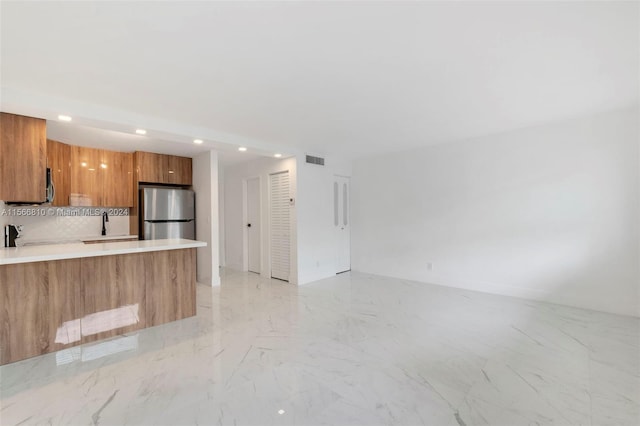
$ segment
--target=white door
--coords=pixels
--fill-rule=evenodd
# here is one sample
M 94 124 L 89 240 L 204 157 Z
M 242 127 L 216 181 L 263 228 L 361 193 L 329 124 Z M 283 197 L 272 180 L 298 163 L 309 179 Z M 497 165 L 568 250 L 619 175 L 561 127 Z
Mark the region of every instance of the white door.
M 260 238 L 261 234 L 260 217 L 260 183 L 259 178 L 252 178 L 247 180 L 246 204 L 247 218 L 247 245 L 248 267 L 248 271 L 257 273 L 261 273 L 261 245 Z
M 350 257 L 350 178 L 339 176 L 334 176 L 333 192 L 334 198 L 334 230 L 336 245 L 336 273 L 345 272 L 351 270 Z
M 290 264 L 290 196 L 289 171 L 269 175 L 270 177 L 270 246 L 271 268 L 271 277 L 287 281 L 289 281 Z

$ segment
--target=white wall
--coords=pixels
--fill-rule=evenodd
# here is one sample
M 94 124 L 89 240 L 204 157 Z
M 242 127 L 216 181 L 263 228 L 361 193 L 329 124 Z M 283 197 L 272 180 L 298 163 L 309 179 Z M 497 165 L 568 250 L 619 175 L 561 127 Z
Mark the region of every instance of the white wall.
M 197 281 L 203 283 L 214 285 L 220 285 L 219 266 L 219 248 L 218 225 L 219 221 L 218 200 L 218 159 L 216 151 L 208 151 L 193 158 L 193 189 L 196 194 L 196 239 L 207 243 L 206 247 L 197 248 Z
M 460 142 L 354 161 L 352 184 L 352 269 L 383 275 L 501 294 L 534 299 L 628 315 L 640 315 L 639 228 L 639 201 L 640 195 L 638 109 L 636 108 Z
M 298 253 L 299 285 L 336 275 L 336 236 L 334 228 L 333 201 L 333 183 L 334 175 L 351 177 L 351 162 L 344 159 L 329 157 L 325 158 L 325 167 L 306 163 L 304 155 L 300 155 L 298 159 L 298 198 L 297 202 L 298 226 Z
M 229 167 L 224 170 L 224 203 L 225 265 L 233 269 L 246 270 L 246 259 L 243 251 L 246 237 L 246 230 L 244 222 L 244 200 L 246 188 L 246 178 L 260 177 L 261 229 L 261 275 L 270 276 L 269 218 L 269 175 L 275 173 L 288 170 L 290 174 L 290 192 L 295 201 L 297 192 L 296 183 L 297 174 L 295 157 L 280 160 L 268 158 L 264 158 L 246 162 Z M 296 207 L 294 204 L 290 213 L 291 230 L 290 283 L 297 283 L 298 272 L 297 267 L 297 239 L 296 234 L 297 224 Z

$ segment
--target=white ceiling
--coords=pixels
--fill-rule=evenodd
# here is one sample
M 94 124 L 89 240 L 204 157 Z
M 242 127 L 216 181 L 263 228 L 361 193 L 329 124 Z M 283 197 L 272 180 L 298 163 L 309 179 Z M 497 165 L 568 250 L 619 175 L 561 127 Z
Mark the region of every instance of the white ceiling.
M 99 148 L 123 152 L 144 151 L 189 157 L 193 157 L 208 150 L 207 146 L 190 143 L 178 143 L 174 141 L 105 129 L 85 126 L 51 120 L 47 120 L 47 138 L 73 145 Z M 249 152 L 240 152 L 235 149 L 225 149 L 217 148 L 219 161 L 225 167 L 256 159 L 262 156 Z
M 450 141 L 638 104 L 639 94 L 639 2 L 57 2 L 1 2 L 2 87 L 90 103 L 289 148 L 323 154 L 338 153 L 357 156 Z

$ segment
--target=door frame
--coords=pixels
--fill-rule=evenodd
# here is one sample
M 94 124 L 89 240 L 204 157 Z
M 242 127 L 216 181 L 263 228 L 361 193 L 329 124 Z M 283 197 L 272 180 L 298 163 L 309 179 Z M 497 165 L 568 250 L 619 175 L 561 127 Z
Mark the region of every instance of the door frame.
M 258 179 L 258 211 L 259 209 L 258 219 L 260 222 L 259 245 L 260 249 L 260 275 L 264 270 L 262 261 L 263 257 L 262 239 L 263 223 L 262 216 L 263 216 L 262 189 L 262 179 L 260 175 L 255 175 L 244 178 L 242 182 L 242 201 L 243 199 L 242 214 L 243 240 L 243 271 L 248 273 L 249 248 L 247 222 L 248 224 L 248 180 Z

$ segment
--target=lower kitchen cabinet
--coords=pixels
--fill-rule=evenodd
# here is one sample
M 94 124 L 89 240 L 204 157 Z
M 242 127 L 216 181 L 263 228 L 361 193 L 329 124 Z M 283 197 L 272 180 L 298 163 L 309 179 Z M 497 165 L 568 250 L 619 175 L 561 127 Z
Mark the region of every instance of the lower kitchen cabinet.
M 53 261 L 0 266 L 0 365 L 62 349 L 80 344 L 81 337 L 80 320 L 83 311 L 80 281 L 80 259 Z
M 196 315 L 195 248 L 170 250 L 4 265 L 0 265 L 0 365 L 111 337 Z
M 82 325 L 83 343 L 95 341 L 140 329 L 145 327 L 146 320 L 145 311 L 145 258 L 144 253 L 135 254 L 82 258 L 82 280 L 84 284 L 84 310 L 85 314 L 82 319 Z M 93 281 L 92 285 L 85 284 Z
M 146 253 L 144 255 L 155 258 L 147 262 L 149 266 L 145 271 L 145 276 L 147 300 L 147 326 L 154 326 L 195 315 L 196 311 L 195 249 L 180 250 Z M 175 309 L 167 309 L 171 306 Z

